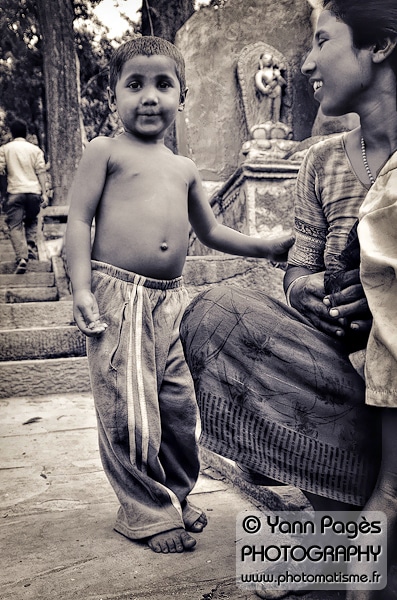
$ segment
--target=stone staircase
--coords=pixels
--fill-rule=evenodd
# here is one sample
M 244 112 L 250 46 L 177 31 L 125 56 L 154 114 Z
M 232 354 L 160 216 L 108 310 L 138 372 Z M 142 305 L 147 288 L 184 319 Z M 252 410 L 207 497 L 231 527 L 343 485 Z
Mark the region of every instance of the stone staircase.
M 66 220 L 65 207 L 50 207 L 42 213 L 38 244 L 39 248 L 39 261 L 29 261 L 26 273 L 22 275 L 14 275 L 15 257 L 4 221 L 4 216 L 0 215 L 0 398 L 15 396 L 37 396 L 49 394 L 85 392 L 90 390 L 90 386 L 84 336 L 73 323 L 72 300 L 63 260 L 59 255 L 59 241 L 62 237 Z M 267 260 L 247 259 L 225 255 L 188 256 L 184 272 L 184 280 L 191 297 L 210 286 L 221 283 L 241 285 L 245 287 L 254 287 L 272 292 L 276 296 L 282 297 L 282 270 L 272 268 Z M 58 252 L 51 251 L 51 243 L 58 244 Z
M 42 218 L 40 222 L 39 257 L 37 261 L 29 261 L 26 273 L 14 276 L 15 257 L 4 220 L 4 216 L 0 215 L 0 398 L 15 396 L 33 396 L 63 392 L 89 391 L 89 380 L 84 337 L 73 323 L 71 297 L 62 257 L 55 255 L 49 258 L 44 244 L 51 240 L 51 225 L 44 238 L 45 226 Z M 56 236 L 59 240 L 59 223 L 55 223 L 57 230 Z

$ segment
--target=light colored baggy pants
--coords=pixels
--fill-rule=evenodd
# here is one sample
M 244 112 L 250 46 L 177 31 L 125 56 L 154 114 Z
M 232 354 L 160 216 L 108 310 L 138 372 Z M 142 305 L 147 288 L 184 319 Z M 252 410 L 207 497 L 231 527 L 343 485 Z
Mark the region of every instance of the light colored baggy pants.
M 92 290 L 98 302 L 101 318 L 109 326 L 100 337 L 88 338 L 87 349 L 91 380 L 97 416 L 100 454 L 105 472 L 120 502 L 115 529 L 129 538 L 139 539 L 172 529 L 191 526 L 201 512 L 185 500 L 197 480 L 199 470 L 198 446 L 196 433 L 197 411 L 193 383 L 184 357 L 179 335 L 179 324 L 189 298 L 180 278 L 164 281 L 146 278 L 98 261 L 92 261 Z

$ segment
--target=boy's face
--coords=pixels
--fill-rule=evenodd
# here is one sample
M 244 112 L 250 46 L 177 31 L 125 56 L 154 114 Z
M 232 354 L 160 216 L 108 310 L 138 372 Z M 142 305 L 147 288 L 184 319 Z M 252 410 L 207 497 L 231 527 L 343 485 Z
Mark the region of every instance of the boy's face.
M 143 138 L 157 140 L 163 139 L 165 131 L 175 119 L 178 109 L 183 107 L 186 90 L 181 91 L 176 69 L 176 62 L 171 58 L 164 55 L 137 55 L 130 59 L 124 64 L 114 91 L 109 89 L 109 103 L 111 110 L 117 110 L 126 131 L 138 137 Z

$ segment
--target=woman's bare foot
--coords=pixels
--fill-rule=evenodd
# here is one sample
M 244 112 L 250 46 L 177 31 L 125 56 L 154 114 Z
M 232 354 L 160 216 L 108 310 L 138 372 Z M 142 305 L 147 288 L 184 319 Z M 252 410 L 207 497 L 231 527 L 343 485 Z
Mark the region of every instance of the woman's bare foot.
M 147 539 L 148 546 L 155 552 L 160 553 L 173 553 L 177 552 L 180 553 L 188 550 L 192 550 L 196 544 L 196 540 L 192 537 L 191 537 L 187 531 L 181 528 L 177 528 L 160 533 L 152 536 Z

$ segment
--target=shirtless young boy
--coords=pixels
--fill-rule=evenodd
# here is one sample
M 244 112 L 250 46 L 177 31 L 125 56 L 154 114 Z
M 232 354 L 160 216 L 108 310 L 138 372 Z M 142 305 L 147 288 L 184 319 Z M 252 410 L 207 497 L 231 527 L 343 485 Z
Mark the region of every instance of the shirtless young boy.
M 175 155 L 164 145 L 164 134 L 184 105 L 186 93 L 183 56 L 172 44 L 162 39 L 148 36 L 128 41 L 115 52 L 110 65 L 109 102 L 111 110 L 117 110 L 125 131 L 115 138 L 98 137 L 89 143 L 77 171 L 70 195 L 70 208 L 66 238 L 67 259 L 73 289 L 74 315 L 77 325 L 88 336 L 87 351 L 98 422 L 99 448 L 104 469 L 120 502 L 115 529 L 131 539 L 146 539 L 151 549 L 157 552 L 179 552 L 192 549 L 197 541 L 189 534 L 201 532 L 207 522 L 204 513 L 186 500 L 199 474 L 198 446 L 195 432 L 197 412 L 193 385 L 179 338 L 179 323 L 189 299 L 181 277 L 187 253 L 190 222 L 201 242 L 215 249 L 234 254 L 283 260 L 294 239 L 286 233 L 271 239 L 251 238 L 217 223 L 204 193 L 197 169 L 190 159 Z M 94 242 L 91 250 L 91 227 L 94 216 L 96 228 Z

